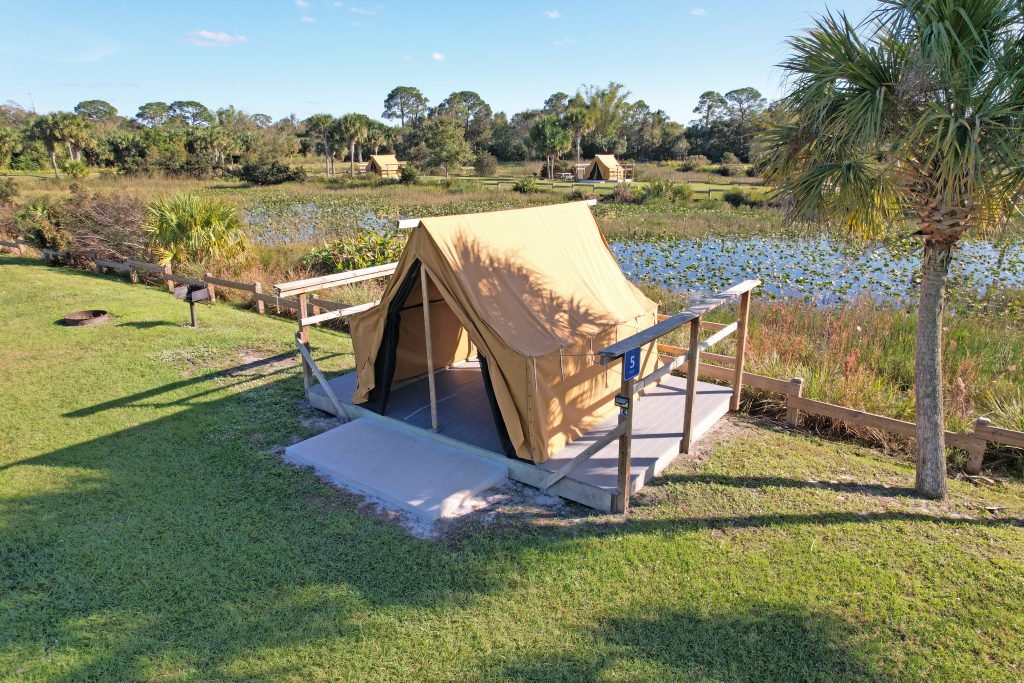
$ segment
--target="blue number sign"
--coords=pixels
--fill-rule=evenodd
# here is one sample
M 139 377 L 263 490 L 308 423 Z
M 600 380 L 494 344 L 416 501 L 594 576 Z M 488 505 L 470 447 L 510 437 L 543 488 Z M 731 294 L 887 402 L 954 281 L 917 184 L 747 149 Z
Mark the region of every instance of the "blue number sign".
M 640 374 L 640 356 L 641 349 L 637 347 L 625 353 L 623 359 L 623 379 L 627 380 L 635 378 Z

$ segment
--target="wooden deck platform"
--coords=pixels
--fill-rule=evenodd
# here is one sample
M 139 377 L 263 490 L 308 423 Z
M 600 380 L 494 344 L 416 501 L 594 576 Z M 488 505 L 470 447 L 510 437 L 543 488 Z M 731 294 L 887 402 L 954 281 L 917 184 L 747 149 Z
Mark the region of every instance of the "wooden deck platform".
M 537 484 L 615 427 L 617 415 L 609 415 L 593 430 L 564 448 L 546 463 L 539 465 L 507 457 L 501 453 L 497 432 L 477 362 L 468 362 L 438 371 L 435 377 L 438 398 L 439 432 L 430 431 L 429 396 L 426 377 L 393 387 L 386 414 L 378 419 L 396 430 L 436 439 L 507 466 L 512 479 L 531 485 Z M 633 492 L 639 490 L 678 456 L 683 429 L 686 379 L 668 375 L 658 385 L 648 389 L 637 398 L 634 413 L 630 487 Z M 553 493 L 603 511 L 610 511 L 616 488 L 618 453 L 617 441 L 606 446 L 550 489 Z M 733 388 L 698 381 L 693 430 L 695 441 L 708 431 L 728 410 Z M 339 400 L 349 405 L 356 386 L 355 373 L 348 373 L 328 381 Z M 310 390 L 309 400 L 317 408 L 330 413 L 334 411 L 322 387 L 315 385 Z M 377 415 L 357 405 L 353 408 L 360 414 Z

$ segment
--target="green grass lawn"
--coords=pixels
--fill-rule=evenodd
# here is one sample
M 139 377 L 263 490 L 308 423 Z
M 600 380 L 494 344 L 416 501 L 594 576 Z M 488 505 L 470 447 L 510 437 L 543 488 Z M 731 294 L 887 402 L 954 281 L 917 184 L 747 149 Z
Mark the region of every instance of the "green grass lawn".
M 0 678 L 8 680 L 667 680 L 1020 680 L 1024 675 L 1024 488 L 1017 482 L 975 485 L 953 480 L 948 503 L 926 503 L 908 495 L 913 471 L 874 451 L 782 431 L 745 419 L 730 420 L 704 448 L 702 460 L 676 465 L 636 498 L 629 518 L 529 509 L 470 519 L 434 540 L 418 539 L 280 458 L 281 448 L 322 424 L 304 404 L 293 348 L 294 323 L 221 305 L 200 309 L 201 329 L 184 328 L 188 308 L 161 290 L 0 255 Z M 348 336 L 315 330 L 313 342 L 326 370 L 338 371 L 350 364 Z M 64 328 L 54 322 L 69 310 L 108 308 L 117 318 L 102 327 Z

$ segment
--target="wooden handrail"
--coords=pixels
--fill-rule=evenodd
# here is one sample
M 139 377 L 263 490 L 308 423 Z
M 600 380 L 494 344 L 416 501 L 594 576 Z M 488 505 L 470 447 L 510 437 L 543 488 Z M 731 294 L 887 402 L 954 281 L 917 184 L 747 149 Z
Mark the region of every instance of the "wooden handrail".
M 279 296 L 293 296 L 368 280 L 389 276 L 395 273 L 398 263 L 392 263 L 322 276 L 278 284 L 273 287 Z

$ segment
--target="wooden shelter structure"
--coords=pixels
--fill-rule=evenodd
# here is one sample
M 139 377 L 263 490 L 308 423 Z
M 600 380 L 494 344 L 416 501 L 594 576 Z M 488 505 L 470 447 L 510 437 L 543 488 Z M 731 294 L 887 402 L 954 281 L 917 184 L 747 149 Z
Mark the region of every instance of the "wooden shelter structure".
M 599 154 L 586 165 L 580 164 L 577 168 L 577 176 L 578 180 L 617 182 L 632 181 L 634 174 L 634 164 L 621 164 L 613 154 Z
M 383 178 L 392 178 L 396 179 L 400 177 L 401 167 L 402 164 L 394 154 L 372 154 L 366 166 L 365 172 L 376 174 Z

